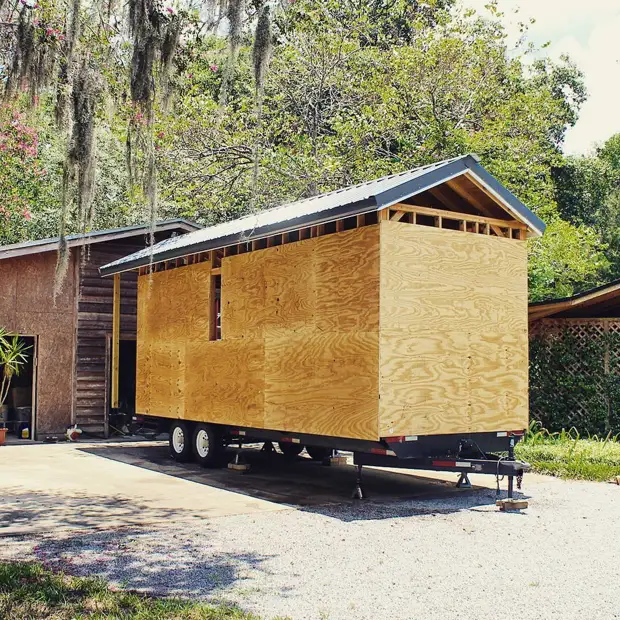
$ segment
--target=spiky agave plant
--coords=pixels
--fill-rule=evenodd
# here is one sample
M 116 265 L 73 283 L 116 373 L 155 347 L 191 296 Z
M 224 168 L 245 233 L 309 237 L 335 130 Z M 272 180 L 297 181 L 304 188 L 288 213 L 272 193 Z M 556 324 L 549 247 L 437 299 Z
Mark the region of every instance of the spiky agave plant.
M 31 348 L 17 335 L 8 333 L 4 328 L 0 328 L 0 368 L 1 372 L 0 393 L 0 407 L 3 406 L 8 395 L 12 378 L 20 373 L 22 366 L 26 363 L 27 359 L 26 352 Z

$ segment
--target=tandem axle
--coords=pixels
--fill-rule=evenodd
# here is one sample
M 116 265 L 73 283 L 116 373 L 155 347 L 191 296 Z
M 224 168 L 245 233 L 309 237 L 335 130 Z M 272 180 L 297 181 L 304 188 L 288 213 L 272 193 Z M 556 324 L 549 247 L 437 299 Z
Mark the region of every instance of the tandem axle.
M 469 473 L 496 475 L 498 504 L 504 511 L 526 507 L 527 502 L 514 500 L 514 482 L 516 477 L 518 488 L 525 472 L 530 469 L 530 464 L 515 459 L 514 448 L 523 435 L 523 431 L 506 431 L 479 433 L 392 437 L 388 437 L 375 441 L 285 432 L 254 428 L 202 423 L 180 420 L 173 420 L 170 427 L 169 442 L 171 455 L 178 461 L 193 460 L 204 466 L 211 467 L 221 465 L 224 448 L 229 445 L 239 445 L 264 442 L 267 448 L 272 448 L 272 443 L 277 443 L 286 456 L 297 456 L 305 448 L 313 460 L 326 461 L 336 450 L 352 452 L 357 475 L 353 497 L 357 499 L 365 499 L 362 474 L 364 466 L 405 469 L 453 472 L 461 474 L 456 486 L 470 488 Z M 508 478 L 507 500 L 499 500 L 499 480 L 504 477 Z M 158 422 L 160 426 L 169 421 L 159 418 Z

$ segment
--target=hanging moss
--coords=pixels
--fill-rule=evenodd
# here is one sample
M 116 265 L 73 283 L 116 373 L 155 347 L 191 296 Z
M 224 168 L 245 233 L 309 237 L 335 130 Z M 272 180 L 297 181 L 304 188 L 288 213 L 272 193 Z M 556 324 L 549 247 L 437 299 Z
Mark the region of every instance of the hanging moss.
M 13 97 L 18 91 L 26 86 L 27 78 L 31 75 L 33 58 L 35 57 L 35 28 L 30 18 L 30 11 L 24 5 L 20 12 L 16 32 L 16 37 L 11 64 L 11 68 L 9 72 L 5 89 L 5 96 L 9 98 Z
M 71 90 L 70 77 L 73 71 L 74 57 L 78 39 L 81 30 L 80 9 L 80 0 L 73 0 L 70 13 L 67 18 L 68 25 L 66 29 L 66 34 L 63 47 L 62 46 L 56 93 L 56 102 L 54 112 L 56 123 L 58 127 L 66 127 L 68 103 Z
M 227 60 L 220 89 L 219 98 L 220 116 L 227 102 L 230 88 L 234 77 L 240 45 L 241 45 L 243 16 L 245 4 L 244 0 L 228 0 L 227 18 L 229 23 L 228 44 L 228 51 Z
M 175 54 L 179 44 L 182 27 L 182 20 L 177 14 L 169 18 L 164 30 L 161 46 L 160 59 L 160 83 L 162 91 L 162 102 L 165 108 L 167 108 L 171 92 L 170 89 L 170 75 Z
M 76 205 L 80 231 L 85 232 L 92 227 L 94 217 L 93 200 L 95 181 L 95 161 L 96 157 L 95 116 L 101 93 L 101 80 L 98 72 L 89 61 L 84 60 L 74 80 L 71 94 L 72 128 L 68 151 L 64 166 L 63 181 L 63 201 L 60 226 L 60 235 L 56 273 L 55 290 L 60 291 L 68 263 L 68 255 L 65 237 L 66 224 L 72 206 Z
M 259 99 L 261 99 L 264 89 L 264 82 L 271 54 L 272 48 L 271 18 L 269 5 L 265 5 L 260 11 L 257 23 L 252 54 L 256 92 Z

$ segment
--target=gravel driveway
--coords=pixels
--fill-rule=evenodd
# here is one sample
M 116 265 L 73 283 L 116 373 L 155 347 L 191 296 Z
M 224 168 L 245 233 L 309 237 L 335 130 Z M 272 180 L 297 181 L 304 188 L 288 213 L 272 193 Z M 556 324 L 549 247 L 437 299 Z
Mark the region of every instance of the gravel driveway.
M 176 523 L 173 516 L 159 524 L 121 526 L 104 531 L 85 530 L 13 535 L 4 540 L 0 556 L 20 558 L 35 557 L 78 574 L 100 574 L 118 585 L 158 594 L 192 596 L 233 602 L 266 618 L 281 616 L 297 619 L 476 619 L 500 617 L 526 619 L 620 619 L 620 488 L 616 485 L 565 481 L 529 475 L 524 491 L 531 494 L 530 507 L 524 514 L 500 514 L 494 505 L 494 491 L 485 488 L 433 499 L 308 507 L 204 518 L 195 515 Z

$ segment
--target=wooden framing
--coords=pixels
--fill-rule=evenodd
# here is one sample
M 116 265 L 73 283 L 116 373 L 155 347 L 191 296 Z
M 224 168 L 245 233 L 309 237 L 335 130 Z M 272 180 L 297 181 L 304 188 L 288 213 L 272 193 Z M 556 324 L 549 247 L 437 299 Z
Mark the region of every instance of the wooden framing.
M 378 212 L 375 219 L 372 212 L 336 220 L 330 227 L 328 223 L 301 228 L 296 231 L 285 232 L 204 252 L 193 254 L 182 258 L 163 261 L 139 268 L 140 275 L 178 268 L 211 260 L 213 275 L 219 275 L 222 258 L 275 247 L 367 226 L 386 220 L 419 225 L 429 225 L 440 228 L 452 228 L 446 222 L 456 222 L 458 231 L 495 236 L 518 240 L 526 239 L 527 225 L 514 219 L 503 219 L 402 203 L 397 203 Z M 417 216 L 427 217 L 426 222 Z M 438 192 L 441 188 L 432 188 Z

